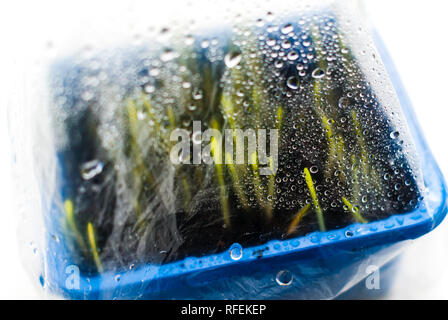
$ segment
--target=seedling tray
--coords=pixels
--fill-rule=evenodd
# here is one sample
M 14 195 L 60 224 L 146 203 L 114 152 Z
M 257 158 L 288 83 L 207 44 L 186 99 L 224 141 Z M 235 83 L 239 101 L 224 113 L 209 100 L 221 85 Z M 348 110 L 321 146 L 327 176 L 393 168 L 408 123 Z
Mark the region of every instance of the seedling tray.
M 78 272 L 67 242 L 53 239 L 63 239 L 64 229 L 61 220 L 64 214 L 55 200 L 45 218 L 49 231 L 45 263 L 45 272 L 42 276 L 42 284 L 53 293 L 72 299 L 262 299 L 333 298 L 345 292 L 365 278 L 367 267 L 372 265 L 380 268 L 393 260 L 408 241 L 419 237 L 435 228 L 446 215 L 447 209 L 445 182 L 421 134 L 410 104 L 397 75 L 380 41 L 376 38 L 376 44 L 397 93 L 419 157 L 425 186 L 427 191 L 416 209 L 406 214 L 393 215 L 386 219 L 363 224 L 357 223 L 340 229 L 323 232 L 314 232 L 301 237 L 284 240 L 275 240 L 256 246 L 243 247 L 235 243 L 227 251 L 201 257 L 190 257 L 165 264 L 149 264 L 125 270 L 106 271 L 96 274 Z M 73 282 L 73 276 L 79 277 L 79 286 L 77 279 Z

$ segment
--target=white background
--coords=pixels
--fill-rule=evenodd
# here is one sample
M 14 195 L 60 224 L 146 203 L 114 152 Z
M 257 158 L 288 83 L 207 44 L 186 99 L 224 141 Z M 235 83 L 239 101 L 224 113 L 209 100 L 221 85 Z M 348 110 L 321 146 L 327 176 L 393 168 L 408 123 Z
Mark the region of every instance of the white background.
M 364 0 L 365 8 L 389 51 L 412 101 L 421 126 L 432 150 L 444 174 L 448 177 L 448 101 L 447 97 L 448 91 L 447 78 L 448 72 L 447 51 L 448 47 L 447 34 L 447 22 L 448 2 L 441 0 L 414 1 L 408 0 Z M 0 299 L 24 299 L 40 297 L 39 292 L 35 289 L 24 270 L 19 256 L 17 234 L 18 221 L 13 210 L 10 169 L 10 157 L 6 113 L 7 100 L 1 91 L 8 86 L 8 73 L 15 69 L 13 62 L 6 60 L 9 42 L 19 35 L 26 34 L 26 29 L 34 27 L 27 24 L 26 17 L 35 14 L 26 4 L 39 4 L 39 1 L 6 2 L 2 1 L 0 5 L 0 154 Z M 448 219 L 432 233 L 418 240 L 405 252 L 400 270 L 388 298 L 395 299 L 407 298 L 414 299 L 448 299 Z

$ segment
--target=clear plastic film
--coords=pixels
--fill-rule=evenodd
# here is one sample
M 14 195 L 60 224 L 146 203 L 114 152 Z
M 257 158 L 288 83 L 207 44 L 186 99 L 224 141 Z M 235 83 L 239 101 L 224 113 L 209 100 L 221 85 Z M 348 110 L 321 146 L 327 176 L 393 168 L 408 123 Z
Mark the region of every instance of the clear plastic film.
M 138 2 L 124 8 L 114 4 L 104 12 L 78 10 L 89 22 L 84 30 L 65 27 L 75 35 L 52 40 L 38 64 L 33 66 L 28 100 L 11 111 L 19 186 L 28 189 L 31 200 L 21 199 L 24 214 L 32 221 L 26 237 L 32 237 L 35 271 L 43 287 L 52 293 L 73 298 L 290 298 L 336 298 L 364 279 L 369 265 L 381 268 L 397 256 L 404 240 L 413 239 L 434 227 L 434 215 L 444 210 L 440 193 L 428 200 L 426 194 L 443 182 L 433 168 L 422 169 L 421 149 L 425 147 L 392 83 L 355 1 L 298 1 L 229 3 L 201 2 L 181 5 L 166 17 L 166 9 Z M 121 21 L 120 29 L 113 21 Z

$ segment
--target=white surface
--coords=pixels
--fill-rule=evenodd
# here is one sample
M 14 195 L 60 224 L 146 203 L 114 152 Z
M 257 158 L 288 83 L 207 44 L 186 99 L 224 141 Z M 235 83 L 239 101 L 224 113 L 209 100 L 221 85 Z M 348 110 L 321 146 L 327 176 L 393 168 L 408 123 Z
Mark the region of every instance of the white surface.
M 433 153 L 444 175 L 448 177 L 448 136 L 447 132 L 448 102 L 446 98 L 448 66 L 446 56 L 448 45 L 446 38 L 447 26 L 446 13 L 448 9 L 448 2 L 435 0 L 420 1 L 392 0 L 366 0 L 365 4 L 370 17 L 383 40 L 397 68 L 409 96 L 412 102 L 421 127 Z M 448 220 L 446 220 L 433 232 L 418 240 L 410 247 L 405 252 L 400 270 L 389 298 L 394 299 L 448 299 Z
M 416 1 L 404 0 L 365 0 L 367 10 L 395 63 L 414 106 L 425 135 L 436 158 L 443 172 L 448 176 L 447 123 L 448 114 L 447 83 L 448 67 L 446 56 L 448 45 L 446 41 L 448 2 L 437 0 Z M 9 142 L 7 135 L 6 105 L 7 101 L 4 95 L 0 95 L 0 253 L 2 259 L 0 265 L 0 299 L 35 298 L 39 296 L 24 270 L 18 254 L 17 226 L 18 222 L 12 206 Z M 419 298 L 448 299 L 448 219 L 437 230 L 417 241 L 406 251 L 402 263 L 402 267 L 389 298 Z M 25 9 L 26 5 L 18 5 L 14 2 L 3 1 L 0 5 L 0 28 L 2 45 L 6 48 L 10 41 L 16 40 L 17 36 L 33 25 L 27 25 L 26 15 L 35 14 Z M 7 58 L 14 60 L 14 56 L 8 55 L 8 51 L 0 50 L 0 89 L 8 86 L 8 72 L 13 72 L 14 66 Z M 21 28 L 20 32 L 15 28 Z
M 0 274 L 0 299 L 34 299 L 39 297 L 38 292 L 32 284 L 21 262 L 19 255 L 19 246 L 17 234 L 18 220 L 13 207 L 12 195 L 12 187 L 10 155 L 10 148 L 8 136 L 8 128 L 5 105 L 7 102 L 5 95 L 0 95 L 0 195 Z M 6 85 L 3 76 L 0 80 L 0 87 L 5 89 Z M 10 69 L 2 64 L 0 70 L 4 71 Z M 0 60 L 2 60 L 1 53 Z

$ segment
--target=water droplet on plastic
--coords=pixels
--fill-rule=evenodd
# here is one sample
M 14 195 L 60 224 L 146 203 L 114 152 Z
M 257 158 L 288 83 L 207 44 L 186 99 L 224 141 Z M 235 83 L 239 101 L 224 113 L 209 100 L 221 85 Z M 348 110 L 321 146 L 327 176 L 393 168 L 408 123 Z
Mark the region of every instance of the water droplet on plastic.
M 344 109 L 349 106 L 350 102 L 350 100 L 346 97 L 341 97 L 338 102 L 338 106 L 343 109 Z
M 274 65 L 277 69 L 278 67 L 278 69 L 283 67 L 283 61 L 279 60 L 275 62 Z
M 266 42 L 267 45 L 270 46 L 274 46 L 276 44 L 276 40 L 273 38 L 269 38 Z
M 154 68 L 150 70 L 149 73 L 150 76 L 156 77 L 160 74 L 160 70 L 158 68 Z
M 94 97 L 94 93 L 90 91 L 86 90 L 88 91 L 84 91 L 81 95 L 81 98 L 85 101 L 89 101 L 93 99 Z
M 192 45 L 194 43 L 194 39 L 192 35 L 187 35 L 185 39 L 185 44 L 188 45 Z
M 194 90 L 192 95 L 194 100 L 198 100 L 202 99 L 203 96 L 201 91 L 197 89 Z
M 278 285 L 283 286 L 288 286 L 291 284 L 293 280 L 293 276 L 291 272 L 287 270 L 282 270 L 278 272 L 276 276 L 276 281 Z
M 283 34 L 287 34 L 292 32 L 294 29 L 293 25 L 291 24 L 286 24 L 286 25 L 282 27 L 281 31 Z
M 397 139 L 399 136 L 399 132 L 397 131 L 393 132 L 390 134 L 390 136 L 392 139 Z
M 160 58 L 162 61 L 167 62 L 171 60 L 172 60 L 177 57 L 177 53 L 171 49 L 166 49 L 162 54 Z
M 292 76 L 287 79 L 287 86 L 291 89 L 295 90 L 299 88 L 298 87 L 299 82 L 297 78 L 297 77 Z
M 81 175 L 84 180 L 89 180 L 93 178 L 102 172 L 104 165 L 101 161 L 97 160 L 93 160 L 86 162 L 82 165 L 81 170 Z
M 146 113 L 140 110 L 138 111 L 137 112 L 137 116 L 138 120 L 144 120 L 146 117 Z
M 289 52 L 287 56 L 288 60 L 293 61 L 298 59 L 299 55 L 296 51 L 293 51 Z
M 302 43 L 304 47 L 309 47 L 311 45 L 311 41 L 305 40 L 306 41 L 302 41 L 304 42 Z
M 312 77 L 316 79 L 320 79 L 324 77 L 325 75 L 325 71 L 321 68 L 316 68 L 312 73 Z
M 241 52 L 237 51 L 235 51 L 227 53 L 224 59 L 224 61 L 227 67 L 229 68 L 233 68 L 237 66 L 240 62 L 242 58 Z
M 292 45 L 290 40 L 287 39 L 283 41 L 281 45 L 283 49 L 287 49 L 291 48 Z
M 233 243 L 229 250 L 230 252 L 230 256 L 232 260 L 236 261 L 240 259 L 242 259 L 241 258 L 243 254 L 243 249 L 241 245 L 237 243 Z
M 352 237 L 354 234 L 352 231 L 348 230 L 345 232 L 345 236 L 348 237 Z
M 155 87 L 152 85 L 146 85 L 144 88 L 145 92 L 148 93 L 153 93 L 155 91 Z
M 185 89 L 187 89 L 191 88 L 191 83 L 187 81 L 186 81 L 182 83 L 182 87 Z
M 210 43 L 208 40 L 203 40 L 201 43 L 201 48 L 205 49 L 209 47 Z

